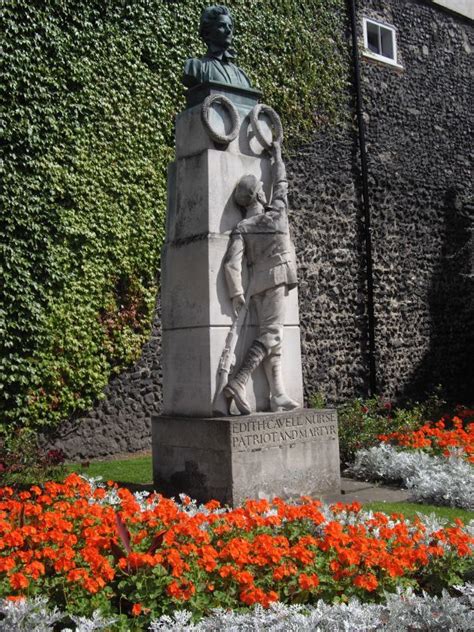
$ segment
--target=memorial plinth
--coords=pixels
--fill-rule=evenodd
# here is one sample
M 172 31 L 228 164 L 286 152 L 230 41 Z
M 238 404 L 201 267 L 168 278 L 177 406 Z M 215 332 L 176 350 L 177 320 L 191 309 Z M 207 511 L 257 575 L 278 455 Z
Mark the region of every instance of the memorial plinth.
M 213 499 L 235 506 L 249 498 L 296 498 L 302 495 L 317 495 L 322 492 L 340 489 L 338 431 L 336 410 L 323 410 L 301 409 L 282 413 L 259 413 L 251 415 L 214 418 L 158 417 L 153 420 L 154 479 L 157 489 L 171 496 L 183 492 L 203 502 Z
M 278 497 L 291 498 L 340 489 L 337 411 L 294 409 L 303 403 L 299 320 L 295 255 L 288 228 L 287 187 L 286 171 L 281 155 L 282 128 L 278 116 L 270 107 L 258 105 L 259 91 L 211 81 L 188 90 L 187 107 L 176 119 L 176 161 L 169 166 L 166 240 L 162 253 L 162 316 L 163 414 L 152 419 L 153 463 L 155 489 L 172 496 L 183 492 L 200 501 L 214 499 L 236 506 L 247 498 Z M 256 184 L 248 200 L 244 189 L 236 196 L 241 181 Z M 202 63 L 193 61 L 188 68 L 199 69 Z M 280 128 L 278 141 L 275 137 L 275 120 Z M 230 286 L 243 287 L 232 294 Z

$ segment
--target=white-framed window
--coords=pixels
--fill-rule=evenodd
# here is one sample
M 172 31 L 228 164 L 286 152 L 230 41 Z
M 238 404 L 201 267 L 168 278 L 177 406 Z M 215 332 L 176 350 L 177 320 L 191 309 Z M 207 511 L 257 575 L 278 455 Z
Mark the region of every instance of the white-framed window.
M 393 27 L 374 20 L 369 18 L 363 17 L 364 48 L 364 56 L 382 61 L 382 62 L 400 67 L 397 61 L 397 52 L 396 29 Z

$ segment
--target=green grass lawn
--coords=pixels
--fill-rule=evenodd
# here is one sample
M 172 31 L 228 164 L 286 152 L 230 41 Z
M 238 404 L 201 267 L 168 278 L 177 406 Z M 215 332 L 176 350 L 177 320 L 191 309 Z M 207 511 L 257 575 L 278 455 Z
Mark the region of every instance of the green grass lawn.
M 374 511 L 379 511 L 388 514 L 397 513 L 401 513 L 407 518 L 414 519 L 419 512 L 427 515 L 434 513 L 439 517 L 448 519 L 451 523 L 456 518 L 460 518 L 464 523 L 468 523 L 470 520 L 474 520 L 474 512 L 456 508 L 429 505 L 427 504 L 403 502 L 374 502 L 364 504 L 364 508 Z
M 66 466 L 68 472 L 76 472 L 87 476 L 94 477 L 101 476 L 104 481 L 112 480 L 120 484 L 139 484 L 148 485 L 152 483 L 152 461 L 151 456 L 144 456 L 140 457 L 122 460 L 100 461 L 92 461 L 86 468 L 79 464 L 70 464 Z
M 68 472 L 75 472 L 92 477 L 101 476 L 104 481 L 113 480 L 119 484 L 135 486 L 140 485 L 149 487 L 152 483 L 152 460 L 150 455 L 122 460 L 98 461 L 90 462 L 87 468 L 77 464 L 71 464 L 67 465 Z M 401 513 L 409 519 L 415 518 L 417 513 L 429 514 L 433 513 L 452 522 L 455 518 L 459 518 L 466 523 L 474 519 L 474 512 L 456 508 L 443 507 L 407 502 L 374 502 L 365 504 L 364 508 L 389 514 L 394 513 Z

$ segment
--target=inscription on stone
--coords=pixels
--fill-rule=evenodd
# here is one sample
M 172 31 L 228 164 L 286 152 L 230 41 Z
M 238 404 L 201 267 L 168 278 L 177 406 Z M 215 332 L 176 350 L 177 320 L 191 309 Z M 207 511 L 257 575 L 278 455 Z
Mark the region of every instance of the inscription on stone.
M 245 420 L 235 420 L 232 425 L 232 448 L 237 451 L 247 451 L 297 443 L 337 439 L 337 412 L 306 412 L 297 414 L 265 417 L 252 417 Z

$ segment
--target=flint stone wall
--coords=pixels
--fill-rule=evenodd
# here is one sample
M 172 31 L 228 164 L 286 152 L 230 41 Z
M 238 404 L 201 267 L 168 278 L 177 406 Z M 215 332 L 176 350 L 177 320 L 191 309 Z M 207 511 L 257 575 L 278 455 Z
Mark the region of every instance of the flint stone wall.
M 364 0 L 359 13 L 396 26 L 402 72 L 371 62 L 362 62 L 362 85 L 367 135 L 374 250 L 377 361 L 380 391 L 391 397 L 420 397 L 438 384 L 443 384 L 447 396 L 458 402 L 470 403 L 474 395 L 474 280 L 472 276 L 472 250 L 466 251 L 473 226 L 472 153 L 472 69 L 474 45 L 473 22 L 425 2 L 401 0 Z
M 297 251 L 299 282 L 300 320 L 302 344 L 303 379 L 306 398 L 321 393 L 331 405 L 367 392 L 368 372 L 366 341 L 367 324 L 365 298 L 365 272 L 360 203 L 358 188 L 354 131 L 348 123 L 343 129 L 317 133 L 314 142 L 301 150 L 288 164 L 292 230 Z
M 396 26 L 400 69 L 361 58 L 362 88 L 366 129 L 373 244 L 376 320 L 377 373 L 379 392 L 391 398 L 421 398 L 439 383 L 453 400 L 469 402 L 474 394 L 474 262 L 472 250 L 473 210 L 470 167 L 472 123 L 471 67 L 474 38 L 472 21 L 420 0 L 364 0 L 358 4 L 359 37 L 362 49 L 362 16 Z M 321 391 L 330 405 L 367 393 L 368 376 L 365 262 L 360 194 L 361 185 L 356 131 L 350 122 L 329 131 L 322 122 L 312 141 L 286 162 L 290 184 L 290 218 L 298 260 L 303 372 L 306 398 Z M 161 398 L 160 345 L 160 322 L 157 314 L 150 339 L 138 364 L 111 381 L 106 391 L 106 398 L 88 415 L 65 425 L 54 444 L 64 449 L 69 458 L 85 458 L 150 448 L 150 417 L 159 412 Z M 351 122 L 354 118 L 354 104 L 350 98 L 344 106 Z
M 440 383 L 453 401 L 469 403 L 474 395 L 474 274 L 472 241 L 474 221 L 470 166 L 472 159 L 472 84 L 471 73 L 474 39 L 473 22 L 424 2 L 408 0 L 365 0 L 358 5 L 359 45 L 363 49 L 362 16 L 396 27 L 401 69 L 364 58 L 360 58 L 363 107 L 366 135 L 373 251 L 376 325 L 375 335 L 378 390 L 382 395 L 400 400 L 425 397 Z M 363 224 L 359 194 L 361 187 L 357 138 L 350 130 L 339 130 L 332 135 L 321 130 L 290 164 L 293 217 L 299 261 L 304 380 L 306 395 L 321 391 L 332 404 L 367 393 L 367 334 Z

